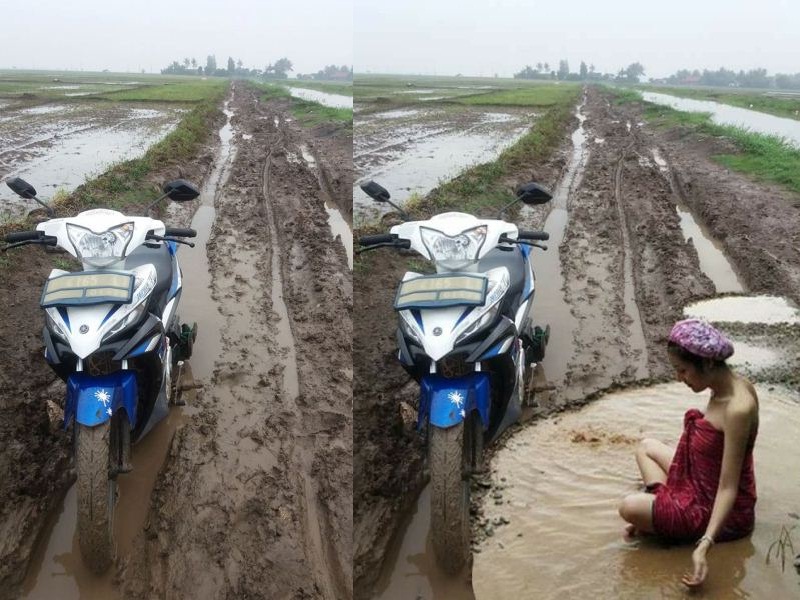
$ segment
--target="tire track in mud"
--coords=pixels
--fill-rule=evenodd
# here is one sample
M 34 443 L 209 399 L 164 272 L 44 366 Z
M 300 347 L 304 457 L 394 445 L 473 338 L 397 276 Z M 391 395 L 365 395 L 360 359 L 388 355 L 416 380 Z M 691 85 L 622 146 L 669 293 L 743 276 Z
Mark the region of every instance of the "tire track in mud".
M 292 136 L 281 116 L 286 106 L 261 105 L 252 89 L 244 87 L 233 96 L 238 150 L 229 181 L 217 200 L 217 218 L 209 248 L 214 297 L 226 320 L 222 336 L 224 357 L 216 362 L 211 383 L 198 397 L 191 421 L 176 435 L 167 464 L 154 490 L 149 520 L 137 557 L 121 573 L 127 597 L 163 597 L 344 598 L 350 595 L 352 511 L 351 409 L 352 368 L 337 355 L 327 360 L 328 370 L 320 368 L 331 345 L 349 358 L 350 308 L 338 298 L 353 294 L 346 262 L 331 242 L 325 210 L 305 181 L 317 185 L 314 175 L 286 168 L 284 141 Z M 313 250 L 297 264 L 297 239 L 306 242 Z M 309 239 L 320 239 L 326 246 L 317 248 Z M 296 223 L 303 232 L 289 231 Z

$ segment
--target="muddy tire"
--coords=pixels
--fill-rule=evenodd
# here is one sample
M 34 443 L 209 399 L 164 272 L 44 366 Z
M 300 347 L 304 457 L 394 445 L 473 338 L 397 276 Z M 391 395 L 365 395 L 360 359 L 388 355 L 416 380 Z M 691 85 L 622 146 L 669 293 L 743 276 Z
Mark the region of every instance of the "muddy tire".
M 88 427 L 76 423 L 75 440 L 75 461 L 77 480 L 77 528 L 81 552 L 84 564 L 92 571 L 98 574 L 103 573 L 110 565 L 114 557 L 113 520 L 114 505 L 116 498 L 116 482 L 110 478 L 110 421 L 95 427 Z
M 429 464 L 431 484 L 431 534 L 434 551 L 438 564 L 442 570 L 449 574 L 455 574 L 463 569 L 468 560 L 470 552 L 469 498 L 470 492 L 468 475 L 469 449 L 465 447 L 465 428 L 469 421 L 450 428 L 444 429 L 431 427 L 429 442 Z

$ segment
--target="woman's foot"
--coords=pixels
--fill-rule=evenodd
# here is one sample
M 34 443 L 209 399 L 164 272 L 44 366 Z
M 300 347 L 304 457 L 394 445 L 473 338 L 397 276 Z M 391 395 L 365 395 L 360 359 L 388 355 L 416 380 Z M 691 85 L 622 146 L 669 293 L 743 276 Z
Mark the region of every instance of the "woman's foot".
M 642 533 L 638 531 L 633 524 L 628 524 L 625 528 L 623 535 L 623 539 L 627 542 L 631 542 L 636 540 L 637 538 L 641 537 Z

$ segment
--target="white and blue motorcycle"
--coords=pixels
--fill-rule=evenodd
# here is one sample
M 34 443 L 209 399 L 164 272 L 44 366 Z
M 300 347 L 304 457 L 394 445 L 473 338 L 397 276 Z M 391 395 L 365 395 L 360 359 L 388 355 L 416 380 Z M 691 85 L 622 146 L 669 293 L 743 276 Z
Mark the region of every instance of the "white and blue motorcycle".
M 395 297 L 394 307 L 400 317 L 397 334 L 398 356 L 402 366 L 420 383 L 419 429 L 427 427 L 428 459 L 431 487 L 431 526 L 433 546 L 439 565 L 450 574 L 463 569 L 470 556 L 470 531 L 469 518 L 470 474 L 480 470 L 484 443 L 494 440 L 519 417 L 530 367 L 543 359 L 550 328 L 534 327 L 530 316 L 535 284 L 530 247 L 547 248 L 538 242 L 550 239 L 546 232 L 519 230 L 516 225 L 499 219 L 480 219 L 465 213 L 447 212 L 423 221 L 407 221 L 390 229 L 390 233 L 360 238 L 361 252 L 383 247 L 410 248 L 434 263 L 436 274 L 405 273 Z M 534 182 L 518 188 L 515 203 L 540 204 L 551 200 L 551 193 Z M 372 180 L 361 187 L 374 200 L 391 204 L 406 218 L 402 210 L 391 202 L 389 193 Z
M 195 230 L 166 227 L 162 221 L 142 216 L 127 216 L 114 210 L 92 209 L 70 218 L 51 218 L 38 224 L 35 230 L 6 234 L 4 250 L 34 244 L 61 248 L 81 261 L 84 270 L 75 273 L 53 268 L 45 284 L 40 303 L 45 312 L 44 343 L 46 361 L 67 386 L 64 408 L 64 428 L 73 424 L 75 470 L 77 479 L 77 528 L 82 557 L 87 567 L 98 573 L 105 571 L 115 557 L 114 512 L 117 494 L 116 476 L 130 471 L 131 447 L 167 415 L 183 360 L 190 358 L 197 328 L 179 324 L 177 310 L 182 288 L 176 244 L 194 245 L 180 238 L 195 237 Z M 200 194 L 195 187 L 182 179 L 165 184 L 162 195 L 151 206 L 167 196 L 174 201 L 191 201 Z M 6 183 L 22 198 L 36 200 L 53 216 L 53 209 L 37 198 L 35 188 L 16 177 Z

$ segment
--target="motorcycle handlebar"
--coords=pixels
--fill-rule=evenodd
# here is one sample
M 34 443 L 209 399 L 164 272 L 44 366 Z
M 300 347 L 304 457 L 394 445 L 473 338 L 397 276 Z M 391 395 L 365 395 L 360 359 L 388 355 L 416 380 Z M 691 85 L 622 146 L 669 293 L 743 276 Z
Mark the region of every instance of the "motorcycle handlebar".
M 181 228 L 165 227 L 165 237 L 189 237 L 191 238 L 196 237 L 197 233 L 196 230 L 189 228 Z
M 377 244 L 384 244 L 393 242 L 395 238 L 393 234 L 380 234 L 374 235 L 364 236 L 358 239 L 361 246 L 369 246 Z
M 6 234 L 4 238 L 5 242 L 9 243 L 13 243 L 38 240 L 44 236 L 44 232 L 36 230 L 32 231 L 23 231 Z
M 549 233 L 542 231 L 519 230 L 518 233 L 517 239 L 523 240 L 527 240 L 548 241 L 550 238 Z

